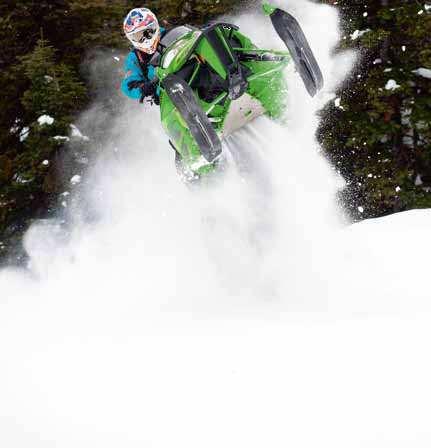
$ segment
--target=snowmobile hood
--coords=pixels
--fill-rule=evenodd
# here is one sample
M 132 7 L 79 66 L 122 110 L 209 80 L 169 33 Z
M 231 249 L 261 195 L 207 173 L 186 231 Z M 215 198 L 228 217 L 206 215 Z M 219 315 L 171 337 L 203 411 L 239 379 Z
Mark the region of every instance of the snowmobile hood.
M 185 33 L 168 46 L 163 53 L 161 64 L 161 68 L 159 76 L 162 79 L 169 74 L 178 72 L 186 63 L 189 59 L 191 53 L 202 33 L 200 30 L 196 30 L 188 29 L 184 27 Z

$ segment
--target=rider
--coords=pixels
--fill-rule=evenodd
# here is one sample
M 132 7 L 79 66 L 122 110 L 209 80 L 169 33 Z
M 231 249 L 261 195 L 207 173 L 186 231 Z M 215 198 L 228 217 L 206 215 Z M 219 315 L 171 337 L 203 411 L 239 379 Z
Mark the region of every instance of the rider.
M 149 63 L 156 50 L 161 39 L 167 30 L 159 25 L 157 18 L 148 8 L 135 8 L 128 13 L 124 21 L 123 28 L 126 35 L 134 47 L 127 57 L 124 65 L 125 77 L 121 84 L 121 89 L 124 94 L 131 98 L 143 102 L 148 96 L 158 104 L 158 95 L 155 68 Z M 175 162 L 177 170 L 181 178 L 191 178 L 182 163 L 180 154 L 175 150 Z M 171 142 L 171 146 L 175 149 Z
M 125 62 L 124 69 L 126 73 L 121 85 L 121 89 L 124 94 L 133 99 L 143 102 L 147 96 L 157 100 L 157 84 L 155 81 L 155 69 L 149 63 L 153 55 L 156 51 L 161 38 L 165 34 L 166 30 L 160 26 L 156 16 L 148 8 L 135 8 L 128 13 L 124 21 L 123 28 L 127 38 L 130 40 L 134 48 L 129 54 Z

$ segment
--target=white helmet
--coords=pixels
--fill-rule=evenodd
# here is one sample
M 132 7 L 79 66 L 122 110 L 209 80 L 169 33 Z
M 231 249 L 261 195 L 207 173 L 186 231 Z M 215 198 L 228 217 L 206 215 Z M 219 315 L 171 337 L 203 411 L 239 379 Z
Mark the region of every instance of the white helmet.
M 135 8 L 129 12 L 124 21 L 123 28 L 127 38 L 129 39 L 135 48 L 149 54 L 153 54 L 156 50 L 160 39 L 160 27 L 157 18 L 149 9 L 143 8 Z

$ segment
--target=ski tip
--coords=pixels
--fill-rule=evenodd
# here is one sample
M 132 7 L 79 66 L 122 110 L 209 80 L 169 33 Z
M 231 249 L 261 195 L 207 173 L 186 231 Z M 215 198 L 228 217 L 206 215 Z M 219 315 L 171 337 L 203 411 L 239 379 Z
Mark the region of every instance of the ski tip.
M 278 9 L 276 7 L 268 3 L 263 3 L 262 6 L 263 11 L 265 15 L 270 16 Z

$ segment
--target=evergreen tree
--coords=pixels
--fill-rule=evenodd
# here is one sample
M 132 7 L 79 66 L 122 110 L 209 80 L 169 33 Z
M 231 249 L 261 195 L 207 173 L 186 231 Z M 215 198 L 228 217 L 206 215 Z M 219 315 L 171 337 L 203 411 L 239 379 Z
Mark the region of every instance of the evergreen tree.
M 21 63 L 20 65 L 26 78 L 30 81 L 29 87 L 22 95 L 22 103 L 26 112 L 28 117 L 36 117 L 45 114 L 51 115 L 62 121 L 70 121 L 72 115 L 83 105 L 86 91 L 83 83 L 78 80 L 72 69 L 63 63 L 57 63 L 55 59 L 55 50 L 45 39 L 39 39 L 33 52 L 20 58 Z
M 367 1 L 362 4 L 349 0 L 342 0 L 338 3 L 344 15 L 345 33 L 343 47 L 361 49 L 360 58 L 355 71 L 338 93 L 338 101 L 328 106 L 324 112 L 324 121 L 320 131 L 320 138 L 330 159 L 347 180 L 348 185 L 342 196 L 343 203 L 355 219 L 372 217 L 417 207 L 431 207 L 431 82 L 429 78 L 431 66 L 431 8 L 425 8 L 423 4 L 409 1 L 391 2 L 384 0 Z
M 5 151 L 2 160 L 6 167 L 0 180 L 3 185 L 1 193 L 2 204 L 1 227 L 13 235 L 25 229 L 29 220 L 44 213 L 52 199 L 47 189 L 46 176 L 53 167 L 53 162 L 64 141 L 56 136 L 68 136 L 73 116 L 84 103 L 86 90 L 71 68 L 55 60 L 55 50 L 46 40 L 40 39 L 31 53 L 19 59 L 18 71 L 25 77 L 28 83 L 27 88 L 22 94 L 21 102 L 23 107 L 23 113 L 13 132 L 20 141 L 19 149 Z

